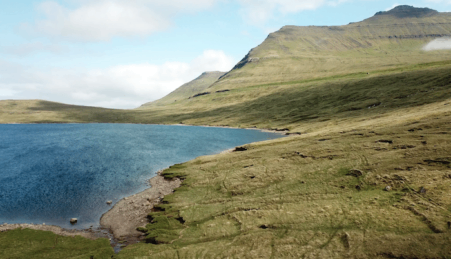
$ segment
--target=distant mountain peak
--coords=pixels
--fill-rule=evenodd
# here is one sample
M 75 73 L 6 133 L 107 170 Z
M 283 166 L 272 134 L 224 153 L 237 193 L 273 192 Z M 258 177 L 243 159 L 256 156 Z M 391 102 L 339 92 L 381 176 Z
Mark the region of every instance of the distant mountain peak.
M 398 18 L 407 18 L 414 17 L 418 18 L 427 16 L 431 16 L 439 13 L 438 11 L 428 8 L 419 8 L 407 5 L 400 5 L 388 11 L 381 11 L 376 13 L 375 16 L 382 15 L 389 15 L 394 16 Z

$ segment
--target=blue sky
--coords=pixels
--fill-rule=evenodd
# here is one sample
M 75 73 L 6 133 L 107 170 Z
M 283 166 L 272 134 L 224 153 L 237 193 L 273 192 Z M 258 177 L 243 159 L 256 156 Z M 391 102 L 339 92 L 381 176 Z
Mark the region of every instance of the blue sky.
M 0 0 L 0 99 L 42 99 L 67 103 L 115 108 L 134 108 L 145 102 L 159 99 L 184 83 L 193 79 L 205 71 L 221 70 L 228 71 L 252 48 L 261 43 L 269 33 L 285 25 L 342 25 L 363 20 L 382 10 L 387 10 L 397 5 L 406 4 L 421 7 L 427 7 L 443 12 L 451 11 L 451 0 L 419 0 L 415 1 L 363 0 L 168 0 L 68 0 L 52 1 L 30 0 Z

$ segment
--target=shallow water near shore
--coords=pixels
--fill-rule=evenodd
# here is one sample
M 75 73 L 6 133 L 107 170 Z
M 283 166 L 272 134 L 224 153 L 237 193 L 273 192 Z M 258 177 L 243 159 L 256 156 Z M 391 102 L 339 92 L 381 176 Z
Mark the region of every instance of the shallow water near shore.
M 57 225 L 66 228 L 84 229 L 98 226 L 101 215 L 112 207 L 105 202 L 111 200 L 113 204 L 124 197 L 140 192 L 148 187 L 147 181 L 159 170 L 174 164 L 184 162 L 203 155 L 214 154 L 243 144 L 282 137 L 282 134 L 240 129 L 184 126 L 113 124 L 19 124 L 15 125 L 0 125 L 0 223 L 28 223 Z M 69 218 L 77 217 L 80 221 L 75 225 L 69 224 Z

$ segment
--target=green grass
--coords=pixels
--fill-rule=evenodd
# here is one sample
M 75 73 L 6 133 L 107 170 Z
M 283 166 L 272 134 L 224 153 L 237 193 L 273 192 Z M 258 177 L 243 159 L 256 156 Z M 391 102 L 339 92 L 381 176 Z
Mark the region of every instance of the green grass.
M 28 229 L 18 229 L 0 233 L 0 258 L 9 259 L 19 259 L 30 258 L 37 259 L 46 258 L 59 259 L 57 258 L 66 259 L 71 258 L 88 259 L 90 258 L 99 259 L 113 258 L 114 253 L 113 249 L 110 245 L 108 239 L 103 239 L 91 240 L 77 236 L 75 237 L 67 237 L 59 236 L 47 231 L 39 231 Z
M 241 258 L 258 257 L 269 258 L 302 257 L 342 258 L 448 258 L 451 245 L 447 223 L 451 207 L 451 200 L 447 194 L 450 189 L 449 166 L 424 162 L 425 158 L 447 157 L 451 150 L 451 136 L 440 132 L 450 132 L 451 110 L 432 116 L 425 113 L 412 121 L 401 119 L 389 126 L 373 124 L 366 127 L 343 133 L 330 131 L 326 134 L 301 136 L 248 145 L 248 151 L 202 157 L 183 164 L 186 177 L 182 187 L 165 199 L 159 210 L 150 214 L 151 223 L 147 225 L 148 244 L 139 244 L 128 247 L 119 254 L 118 258 L 130 258 L 147 255 L 151 258 L 190 258 L 195 257 L 216 258 L 220 257 Z M 349 174 L 352 169 L 359 169 L 364 174 L 357 177 Z M 425 194 L 417 193 L 422 185 L 429 191 Z M 381 139 L 392 139 L 394 144 L 380 143 Z M 393 188 L 389 193 L 383 189 L 388 185 Z M 408 131 L 415 127 L 423 130 L 416 132 Z

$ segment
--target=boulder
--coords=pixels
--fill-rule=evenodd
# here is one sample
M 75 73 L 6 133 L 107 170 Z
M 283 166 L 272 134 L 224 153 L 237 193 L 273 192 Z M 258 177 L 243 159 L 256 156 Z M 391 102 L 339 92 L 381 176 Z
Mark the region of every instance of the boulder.
M 78 222 L 78 219 L 76 218 L 71 218 L 70 221 L 71 224 L 74 224 Z
M 111 205 L 112 203 L 112 201 L 107 201 L 106 204 Z

